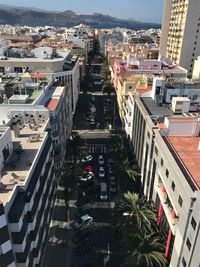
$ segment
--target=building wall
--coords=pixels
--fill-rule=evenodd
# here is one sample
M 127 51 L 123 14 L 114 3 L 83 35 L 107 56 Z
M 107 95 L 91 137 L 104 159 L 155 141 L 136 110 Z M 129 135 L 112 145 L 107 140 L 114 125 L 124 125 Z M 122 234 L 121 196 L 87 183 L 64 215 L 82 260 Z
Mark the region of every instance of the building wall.
M 52 151 L 52 146 L 51 139 L 47 138 L 44 145 L 31 177 L 29 179 L 28 183 L 23 191 L 18 190 L 17 194 L 13 195 L 13 199 L 12 203 L 7 211 L 7 217 L 9 230 L 11 234 L 12 238 L 11 238 L 16 259 L 17 266 L 35 266 L 40 262 L 45 239 L 46 239 L 51 218 L 55 199 L 55 192 L 56 184 L 54 171 L 53 167 L 54 161 L 51 155 Z
M 2 203 L 0 203 L 0 259 L 1 267 L 13 266 L 14 267 L 16 266 L 14 258 L 12 244 L 11 244 L 9 232 L 8 228 L 5 214 L 4 207 Z

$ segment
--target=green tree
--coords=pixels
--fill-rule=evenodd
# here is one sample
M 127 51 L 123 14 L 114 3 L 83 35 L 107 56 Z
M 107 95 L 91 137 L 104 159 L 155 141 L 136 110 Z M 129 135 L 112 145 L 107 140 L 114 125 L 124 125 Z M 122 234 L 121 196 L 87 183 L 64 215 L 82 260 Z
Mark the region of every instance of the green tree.
M 165 267 L 167 264 L 167 260 L 165 256 L 164 255 L 164 247 L 158 235 L 154 233 L 147 234 L 147 235 L 141 232 L 134 234 L 130 232 L 127 237 L 124 243 L 125 243 L 123 251 L 124 260 L 122 264 L 122 266 L 132 267 Z
M 77 158 L 83 155 L 85 151 L 86 147 L 86 143 L 84 139 L 82 139 L 80 135 L 76 132 L 75 131 L 71 133 L 71 139 L 69 141 L 69 147 L 72 158 L 73 167 L 74 166 L 75 166 L 77 162 Z
M 121 229 L 124 233 L 129 233 L 129 231 L 137 232 L 138 229 L 143 232 L 145 233 L 149 233 L 153 231 L 157 231 L 157 211 L 154 205 L 153 206 L 151 202 L 148 202 L 144 196 L 140 197 L 139 196 L 139 195 L 135 193 L 128 192 L 123 194 L 123 196 L 118 205 L 116 206 L 115 213 L 117 220 L 116 226 Z
M 135 182 L 137 178 L 140 174 L 138 171 L 138 167 L 130 164 L 129 160 L 127 159 L 129 158 L 126 158 L 117 163 L 114 167 L 116 173 L 118 173 L 118 174 L 122 179 L 128 177 L 134 180 Z

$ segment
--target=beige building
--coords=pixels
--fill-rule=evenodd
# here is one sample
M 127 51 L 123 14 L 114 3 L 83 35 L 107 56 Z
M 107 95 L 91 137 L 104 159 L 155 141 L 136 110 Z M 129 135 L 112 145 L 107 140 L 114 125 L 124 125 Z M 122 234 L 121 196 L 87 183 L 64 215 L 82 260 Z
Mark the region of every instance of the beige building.
M 185 0 L 181 1 L 173 0 L 165 0 L 164 6 L 164 10 L 162 27 L 162 31 L 160 45 L 160 57 L 165 57 L 169 59 L 174 63 L 178 64 L 182 67 L 188 69 L 188 75 L 191 77 L 195 59 L 200 53 L 200 46 L 198 45 L 200 40 L 200 33 L 199 35 L 200 27 L 200 16 L 199 12 L 200 8 L 200 0 Z

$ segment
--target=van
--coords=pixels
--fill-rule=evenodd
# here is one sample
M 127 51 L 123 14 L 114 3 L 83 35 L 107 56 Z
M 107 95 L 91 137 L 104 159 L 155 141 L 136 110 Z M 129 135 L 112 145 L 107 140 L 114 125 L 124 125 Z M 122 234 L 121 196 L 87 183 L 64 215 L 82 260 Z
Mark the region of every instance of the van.
M 100 186 L 100 199 L 103 200 L 107 200 L 108 198 L 107 188 L 107 184 L 105 183 L 101 183 Z

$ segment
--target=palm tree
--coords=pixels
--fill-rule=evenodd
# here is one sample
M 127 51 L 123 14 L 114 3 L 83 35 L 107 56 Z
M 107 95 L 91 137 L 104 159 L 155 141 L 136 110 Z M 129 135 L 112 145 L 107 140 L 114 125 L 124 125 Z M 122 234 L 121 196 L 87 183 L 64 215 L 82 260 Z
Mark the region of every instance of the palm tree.
M 157 212 L 156 208 L 151 204 L 153 203 L 148 202 L 144 196 L 140 197 L 139 199 L 139 195 L 135 193 L 128 192 L 123 194 L 123 196 L 121 200 L 117 206 L 116 205 L 115 213 L 117 220 L 116 226 L 126 233 L 130 231 L 137 231 L 138 229 L 144 232 L 145 233 L 149 233 L 153 231 L 151 230 L 157 230 Z
M 137 171 L 138 169 L 138 167 L 130 164 L 129 160 L 127 159 L 129 158 L 124 158 L 126 159 L 122 160 L 115 165 L 114 168 L 116 172 L 117 174 L 118 172 L 119 177 L 123 178 L 124 176 L 124 178 L 128 177 L 134 180 L 135 181 L 136 181 L 136 177 L 137 177 L 141 174 Z
M 76 132 L 72 132 L 71 135 L 71 139 L 69 141 L 69 146 L 71 150 L 71 154 L 73 158 L 73 166 L 75 166 L 77 162 L 77 158 L 83 154 L 85 152 L 86 144 L 85 140 L 81 138 L 79 134 Z
M 164 247 L 158 235 L 154 233 L 151 233 L 146 235 L 141 232 L 136 233 L 138 234 L 129 233 L 126 240 L 124 241 L 125 245 L 123 250 L 123 254 L 125 258 L 122 264 L 122 266 L 126 266 L 131 267 L 131 266 L 138 267 L 165 267 L 167 263 L 167 260 L 164 255 Z

